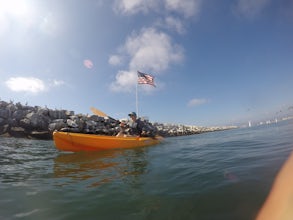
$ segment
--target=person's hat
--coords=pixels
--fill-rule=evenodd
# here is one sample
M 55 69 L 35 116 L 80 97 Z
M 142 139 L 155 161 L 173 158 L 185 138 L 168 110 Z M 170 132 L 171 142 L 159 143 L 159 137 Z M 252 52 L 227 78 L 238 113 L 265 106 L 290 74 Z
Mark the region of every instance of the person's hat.
M 131 112 L 127 115 L 130 116 L 137 116 L 135 112 Z
M 127 123 L 127 119 L 120 119 L 119 122 L 120 125 L 122 123 L 125 124 Z

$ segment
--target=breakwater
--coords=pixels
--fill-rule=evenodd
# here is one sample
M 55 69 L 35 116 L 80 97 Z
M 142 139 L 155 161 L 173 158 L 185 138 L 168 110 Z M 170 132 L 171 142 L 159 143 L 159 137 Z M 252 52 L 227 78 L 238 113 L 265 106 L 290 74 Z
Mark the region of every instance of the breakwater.
M 11 137 L 22 137 L 36 139 L 52 139 L 52 134 L 54 130 L 59 130 L 72 132 L 111 135 L 116 135 L 119 131 L 119 121 L 109 117 L 102 117 L 95 115 L 74 114 L 74 111 L 50 109 L 46 107 L 24 105 L 18 102 L 19 103 L 0 101 L 0 136 Z M 158 123 L 152 123 L 152 125 L 156 127 L 158 134 L 165 137 L 174 136 L 191 135 L 205 132 L 209 132 L 235 128 L 230 126 L 224 127 L 204 127 L 181 125 Z

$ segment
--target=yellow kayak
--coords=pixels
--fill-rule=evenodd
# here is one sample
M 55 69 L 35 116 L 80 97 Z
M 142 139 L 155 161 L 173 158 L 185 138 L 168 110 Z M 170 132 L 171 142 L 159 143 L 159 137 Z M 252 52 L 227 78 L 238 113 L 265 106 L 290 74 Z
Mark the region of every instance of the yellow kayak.
M 81 151 L 95 151 L 108 150 L 122 148 L 132 148 L 148 146 L 159 144 L 163 138 L 159 137 L 151 138 L 153 137 L 123 137 L 109 136 L 90 134 L 77 133 L 65 132 L 53 131 L 53 138 L 56 148 L 60 150 L 67 151 L 74 151 L 72 152 Z

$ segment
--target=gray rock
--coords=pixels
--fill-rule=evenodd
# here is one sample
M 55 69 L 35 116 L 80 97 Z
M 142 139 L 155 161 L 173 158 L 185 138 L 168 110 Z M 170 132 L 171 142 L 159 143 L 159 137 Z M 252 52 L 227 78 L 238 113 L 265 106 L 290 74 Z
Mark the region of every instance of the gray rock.
M 26 119 L 27 117 L 30 121 L 30 125 L 34 131 L 34 129 L 41 130 L 47 130 L 48 128 L 49 122 L 48 124 L 49 120 L 47 117 L 46 117 L 42 115 L 35 113 L 30 113 L 26 115 Z
M 78 128 L 79 126 L 75 121 L 71 119 L 67 119 L 67 122 L 66 122 L 69 127 L 74 128 Z
M 7 108 L 5 107 L 9 104 L 8 103 L 4 101 L 0 101 L 0 108 L 2 109 Z
M 28 129 L 30 128 L 30 120 L 28 118 L 24 118 L 20 120 L 19 123 L 20 126 L 25 128 Z
M 7 122 L 8 121 L 2 118 L 0 118 L 0 126 L 2 126 L 6 124 Z
M 7 134 L 9 131 L 9 126 L 10 125 L 6 124 L 2 126 L 0 126 L 0 135 L 5 134 Z
M 39 108 L 37 112 L 38 115 L 49 116 L 49 109 L 47 108 Z
M 17 110 L 13 112 L 12 117 L 18 121 L 19 121 L 24 118 L 27 113 L 27 111 L 25 110 Z
M 10 115 L 10 111 L 9 110 L 5 108 L 6 109 L 0 109 L 0 118 L 8 119 Z
M 64 119 L 58 119 L 54 120 L 52 123 L 51 122 L 48 126 L 49 131 L 53 132 L 55 130 L 60 130 L 65 127 L 67 127 L 67 125 L 64 121 Z
M 49 110 L 49 114 L 48 112 L 50 118 L 53 120 L 56 119 L 67 119 L 67 117 L 64 110 L 59 110 L 61 111 L 55 110 Z

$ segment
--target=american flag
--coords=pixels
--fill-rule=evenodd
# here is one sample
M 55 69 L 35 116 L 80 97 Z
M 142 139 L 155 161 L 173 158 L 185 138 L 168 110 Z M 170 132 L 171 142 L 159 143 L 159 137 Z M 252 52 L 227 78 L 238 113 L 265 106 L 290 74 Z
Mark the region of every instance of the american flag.
M 138 84 L 147 84 L 151 85 L 155 87 L 154 80 L 154 76 L 153 76 L 149 74 L 144 73 L 137 71 L 138 77 Z

